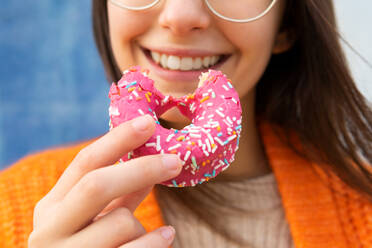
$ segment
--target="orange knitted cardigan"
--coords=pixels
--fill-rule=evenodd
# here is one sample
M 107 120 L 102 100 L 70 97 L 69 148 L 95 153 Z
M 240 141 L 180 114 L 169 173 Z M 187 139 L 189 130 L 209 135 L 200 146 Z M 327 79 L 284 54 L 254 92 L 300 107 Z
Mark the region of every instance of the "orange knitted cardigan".
M 270 165 L 275 175 L 284 210 L 296 248 L 313 248 L 372 247 L 372 203 L 367 201 L 365 197 L 352 189 L 331 173 L 326 173 L 317 165 L 301 158 L 283 144 L 273 132 L 272 125 L 264 122 L 258 124 L 261 136 Z M 28 156 L 0 173 L 0 247 L 4 248 L 13 247 L 27 247 L 28 236 L 32 230 L 33 209 L 35 205 L 54 185 L 66 167 L 80 150 L 92 141 L 80 144 L 49 150 L 33 155 Z M 164 225 L 159 206 L 153 192 L 151 192 L 140 205 L 134 213 L 148 232 L 163 225 Z

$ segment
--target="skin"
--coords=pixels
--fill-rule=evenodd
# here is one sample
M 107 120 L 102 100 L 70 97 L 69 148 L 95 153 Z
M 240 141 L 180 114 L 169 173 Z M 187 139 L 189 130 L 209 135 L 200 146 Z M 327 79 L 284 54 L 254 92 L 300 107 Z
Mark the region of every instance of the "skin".
M 286 2 L 279 0 L 267 15 L 253 22 L 241 24 L 225 21 L 213 15 L 202 1 L 189 1 L 173 0 L 171 1 L 162 1 L 153 8 L 140 12 L 125 10 L 107 2 L 111 44 L 116 61 L 122 71 L 133 65 L 140 65 L 145 68 L 150 68 L 150 76 L 154 79 L 156 87 L 164 94 L 169 94 L 176 97 L 191 93 L 196 89 L 198 82 L 181 82 L 169 81 L 151 72 L 150 64 L 141 50 L 140 46 L 148 47 L 148 45 L 170 47 L 176 47 L 182 49 L 207 49 L 217 54 L 231 54 L 230 58 L 219 69 L 231 79 L 241 99 L 243 111 L 243 128 L 240 146 L 233 164 L 219 175 L 215 180 L 237 180 L 244 178 L 255 177 L 269 173 L 271 169 L 266 160 L 257 128 L 255 124 L 254 106 L 255 98 L 255 87 L 263 73 L 273 53 L 277 54 L 286 51 L 291 45 L 286 31 L 279 32 L 280 25 Z M 164 126 L 181 129 L 191 122 L 175 108 L 173 108 L 161 116 Z
M 142 224 L 133 216 L 134 211 L 152 189 L 153 185 L 172 178 L 176 176 L 181 172 L 182 166 L 178 157 L 174 154 L 146 156 L 120 164 L 115 164 L 123 154 L 133 150 L 147 141 L 155 131 L 155 123 L 151 116 L 146 115 L 121 124 L 93 143 L 81 150 L 64 172 L 50 192 L 36 204 L 33 214 L 33 230 L 28 239 L 28 248 L 57 247 L 79 247 L 104 248 L 108 247 L 131 248 L 147 247 L 158 248 L 167 248 L 174 239 L 175 231 L 173 227 L 163 226 L 147 234 Z M 164 235 L 168 229 L 168 234 Z
M 151 116 L 146 115 L 121 124 L 93 143 L 81 150 L 64 172 L 55 185 L 35 206 L 33 220 L 33 230 L 28 239 L 28 248 L 53 247 L 100 247 L 138 248 L 142 247 L 161 248 L 169 247 L 175 236 L 175 228 L 164 226 L 147 233 L 141 224 L 133 214 L 135 210 L 152 189 L 154 185 L 175 177 L 181 172 L 182 166 L 177 155 L 170 154 L 146 156 L 134 159 L 121 164 L 115 164 L 123 155 L 145 143 L 155 131 L 155 123 Z M 236 179 L 242 177 L 252 177 L 261 175 L 270 171 L 266 161 L 254 121 L 253 111 L 254 107 L 255 87 L 269 61 L 271 54 L 283 52 L 290 46 L 285 32 L 278 32 L 284 5 L 281 1 L 266 17 L 250 24 L 236 24 L 226 22 L 213 17 L 200 1 L 170 0 L 143 14 L 123 10 L 108 4 L 111 39 L 116 60 L 122 70 L 136 64 L 147 67 L 147 62 L 137 44 L 153 43 L 176 44 L 181 48 L 197 48 L 208 47 L 217 53 L 232 53 L 230 60 L 220 68 L 233 82 L 240 96 L 244 114 L 243 119 L 243 131 L 239 150 L 233 165 L 214 180 Z M 164 93 L 178 96 L 195 91 L 198 82 L 170 82 L 154 77 L 157 83 L 156 87 Z M 161 116 L 167 125 L 177 128 L 184 126 L 189 121 L 176 111 L 170 111 Z

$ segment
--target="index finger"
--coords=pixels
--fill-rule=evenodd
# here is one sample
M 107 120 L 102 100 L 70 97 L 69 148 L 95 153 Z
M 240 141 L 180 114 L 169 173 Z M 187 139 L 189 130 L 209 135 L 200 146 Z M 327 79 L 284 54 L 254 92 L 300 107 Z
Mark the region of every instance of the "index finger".
M 54 187 L 48 194 L 53 200 L 61 200 L 83 176 L 92 170 L 113 164 L 119 160 L 122 156 L 143 144 L 149 139 L 155 130 L 155 120 L 149 115 L 144 115 L 121 124 L 90 145 L 82 149 L 63 173 Z

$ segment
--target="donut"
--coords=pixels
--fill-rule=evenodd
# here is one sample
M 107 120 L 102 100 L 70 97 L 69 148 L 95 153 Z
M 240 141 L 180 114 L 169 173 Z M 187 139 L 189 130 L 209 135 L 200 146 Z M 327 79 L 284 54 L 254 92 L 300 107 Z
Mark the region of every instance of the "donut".
M 150 114 L 156 122 L 156 129 L 153 135 L 146 143 L 123 156 L 120 161 L 125 161 L 145 155 L 170 153 L 177 154 L 182 161 L 183 166 L 180 174 L 174 178 L 160 183 L 170 187 L 177 187 L 194 186 L 210 180 L 226 169 L 234 160 L 235 153 L 238 149 L 241 130 L 242 112 L 238 94 L 235 90 L 231 82 L 222 72 L 215 70 L 204 71 L 199 77 L 199 84 L 195 92 L 178 98 L 163 94 L 155 88 L 153 80 L 148 77 L 149 71 L 138 66 L 134 66 L 123 72 L 122 78 L 116 83 L 112 83 L 109 93 L 110 103 L 109 109 L 110 123 L 110 130 L 121 123 L 135 118 L 141 115 Z M 191 124 L 180 130 L 172 128 L 168 129 L 161 126 L 158 117 L 168 110 L 176 106 L 181 113 L 191 120 Z

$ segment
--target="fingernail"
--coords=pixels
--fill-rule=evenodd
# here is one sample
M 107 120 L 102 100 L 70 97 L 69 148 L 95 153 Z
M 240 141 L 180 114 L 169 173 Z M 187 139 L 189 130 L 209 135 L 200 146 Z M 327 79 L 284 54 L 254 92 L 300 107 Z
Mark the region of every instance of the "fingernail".
M 139 117 L 135 119 L 134 120 L 132 123 L 133 128 L 138 132 L 142 132 L 149 128 L 150 126 L 151 121 L 150 118 L 153 118 L 147 114 Z
M 168 169 L 173 170 L 178 168 L 180 163 L 180 159 L 179 159 L 178 155 L 168 154 L 164 154 L 162 158 L 162 159 L 164 166 Z
M 170 240 L 168 241 L 172 240 L 173 237 L 175 232 L 174 228 L 172 226 L 168 226 L 166 227 L 162 227 L 161 231 L 160 231 L 162 236 L 167 240 Z

